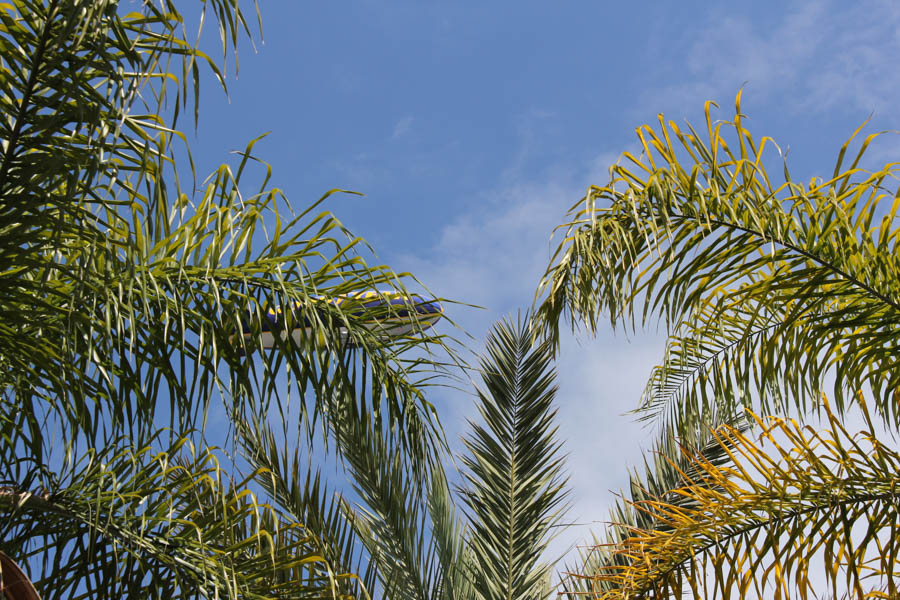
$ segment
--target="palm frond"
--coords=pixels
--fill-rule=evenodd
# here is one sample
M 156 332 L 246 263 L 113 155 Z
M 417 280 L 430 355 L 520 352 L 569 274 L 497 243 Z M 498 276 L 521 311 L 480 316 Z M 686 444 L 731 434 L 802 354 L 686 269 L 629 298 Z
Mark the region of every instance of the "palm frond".
M 365 562 L 364 547 L 342 511 L 341 495 L 336 490 L 331 490 L 321 477 L 321 469 L 308 464 L 304 469 L 302 454 L 308 449 L 304 446 L 295 446 L 293 453 L 289 452 L 286 444 L 280 448 L 272 429 L 258 422 L 239 424 L 237 431 L 246 456 L 255 469 L 256 481 L 284 514 L 288 515 L 319 543 L 321 553 L 336 572 L 357 573 L 355 577 L 342 578 L 336 582 L 341 594 L 355 598 L 366 598 L 374 588 L 377 575 L 375 561 Z
M 440 566 L 441 585 L 439 594 L 432 597 L 442 600 L 471 600 L 477 597 L 474 588 L 477 563 L 469 543 L 469 532 L 467 524 L 458 515 L 445 473 L 442 469 L 434 469 L 431 475 L 431 481 L 426 500 L 431 527 L 430 535 L 433 541 L 437 562 Z
M 374 564 L 382 594 L 385 598 L 419 600 L 441 597 L 445 574 L 435 539 L 427 536 L 427 509 L 424 484 L 441 466 L 437 463 L 427 472 L 419 472 L 397 445 L 394 433 L 360 411 L 356 402 L 335 402 L 333 409 L 341 415 L 331 421 L 339 425 L 335 432 L 340 455 L 352 476 L 351 480 L 360 501 L 354 506 L 344 499 L 343 510 Z
M 664 362 L 654 370 L 641 405 L 644 415 L 683 434 L 701 421 L 714 405 L 736 412 L 742 405 L 777 413 L 816 406 L 829 372 L 837 376 L 833 392 L 836 409 L 842 411 L 857 389 L 872 389 L 878 413 L 895 426 L 900 424 L 898 387 L 900 374 L 900 228 L 895 224 L 899 205 L 896 162 L 870 172 L 859 166 L 874 135 L 867 136 L 849 167 L 843 167 L 852 136 L 840 151 L 834 173 L 806 184 L 792 180 L 786 168 L 780 183 L 766 171 L 766 149 L 778 149 L 769 137 L 757 142 L 744 127 L 739 95 L 734 120 L 715 123 L 706 105 L 706 139 L 689 125 L 686 130 L 660 117 L 659 128 L 644 126 L 637 131 L 643 152 L 640 157 L 624 154 L 625 164 L 613 167 L 608 185 L 590 188 L 584 202 L 573 207 L 566 233 L 542 282 L 538 317 L 554 338 L 564 314 L 593 332 L 605 312 L 613 325 L 634 325 L 658 314 L 671 332 Z
M 268 187 L 268 175 L 257 192 L 249 195 L 240 186 L 249 164 L 255 164 L 251 142 L 236 168 L 224 164 L 207 182 L 196 201 L 181 192 L 168 149 L 181 134 L 159 112 L 165 90 L 152 87 L 171 79 L 188 86 L 165 69 L 168 60 L 183 58 L 189 73 L 206 57 L 178 33 L 181 18 L 170 2 L 144 5 L 145 12 L 121 16 L 112 3 L 79 0 L 55 0 L 51 2 L 22 2 L 3 14 L 10 66 L 5 72 L 10 129 L 0 133 L 6 144 L 0 167 L 0 278 L 0 352 L 4 387 L 73 436 L 118 435 L 123 428 L 138 439 L 157 425 L 155 416 L 161 411 L 178 430 L 202 426 L 212 401 L 218 397 L 257 414 L 269 409 L 257 401 L 281 400 L 275 374 L 285 369 L 304 396 L 327 396 L 332 387 L 348 392 L 348 374 L 365 362 L 378 381 L 387 419 L 407 425 L 403 442 L 420 454 L 430 452 L 437 426 L 421 391 L 440 367 L 427 349 L 441 338 L 423 334 L 424 326 L 415 326 L 411 335 L 388 344 L 364 323 L 373 315 L 359 315 L 360 306 L 322 303 L 321 297 L 348 296 L 381 288 L 404 294 L 411 278 L 365 260 L 370 249 L 321 206 L 328 194 L 296 215 L 279 191 Z M 301 340 L 284 340 L 274 352 L 249 354 L 260 345 L 258 328 L 240 336 L 245 323 L 265 310 L 301 309 L 313 333 Z M 222 0 L 210 4 L 231 33 L 245 25 L 236 4 Z M 134 116 L 135 103 L 156 99 L 152 114 Z M 176 106 L 188 103 L 186 88 L 178 92 Z M 320 405 L 310 402 L 309 414 L 323 416 Z M 415 359 L 405 357 L 409 348 L 424 348 Z
M 23 489 L 9 484 L 0 488 L 0 508 L 4 512 L 0 533 L 5 551 L 39 569 L 32 577 L 44 597 L 99 598 L 147 597 L 166 598 L 222 597 L 227 598 L 306 598 L 312 595 L 329 595 L 338 587 L 334 582 L 349 575 L 334 571 L 319 550 L 316 540 L 291 520 L 258 501 L 247 489 L 247 481 L 233 481 L 223 470 L 213 449 L 195 448 L 184 437 L 162 453 L 148 446 L 134 450 L 124 443 L 118 451 L 106 453 L 90 452 L 68 462 L 69 467 L 37 488 Z
M 671 492 L 680 498 L 677 502 L 661 496 L 632 502 L 632 507 L 663 527 L 630 527 L 628 535 L 606 551 L 621 559 L 593 574 L 592 597 L 748 597 L 812 597 L 826 593 L 836 597 L 897 597 L 897 571 L 900 566 L 900 538 L 897 534 L 900 455 L 880 441 L 867 412 L 867 429 L 852 436 L 825 402 L 829 428 L 818 432 L 807 426 L 779 418 L 760 419 L 754 416 L 761 434 L 758 441 L 727 425 L 715 433 L 719 445 L 731 457 L 728 465 L 713 464 L 698 454 L 690 455 L 694 472 L 687 484 Z
M 368 309 L 352 299 L 363 292 L 388 289 L 403 297 L 416 280 L 373 261 L 371 249 L 322 207 L 331 193 L 297 212 L 270 181 L 269 168 L 252 155 L 254 144 L 190 193 L 180 187 L 176 146 L 186 138 L 177 128 L 178 117 L 193 106 L 196 120 L 200 66 L 209 68 L 224 82 L 221 70 L 184 31 L 177 1 L 142 2 L 140 12 L 125 14 L 113 0 L 23 0 L 0 7 L 0 142 L 0 454 L 6 502 L 0 503 L 3 527 L 19 529 L 2 539 L 45 568 L 37 584 L 54 593 L 169 596 L 328 593 L 339 588 L 328 561 L 343 557 L 339 549 L 326 559 L 307 529 L 293 517 L 251 499 L 241 481 L 230 482 L 208 452 L 200 450 L 179 468 L 158 465 L 152 455 L 169 456 L 172 443 L 206 445 L 206 420 L 218 399 L 235 420 L 282 416 L 282 425 L 314 436 L 311 425 L 321 421 L 323 433 L 339 429 L 327 407 L 332 396 L 352 397 L 361 415 L 395 432 L 391 442 L 423 473 L 443 443 L 440 426 L 422 391 L 441 370 L 446 343 L 413 319 L 411 334 L 386 342 L 370 321 L 415 311 L 413 306 Z M 249 27 L 235 0 L 206 0 L 201 6 L 215 14 L 225 54 Z M 263 351 L 260 321 L 271 310 L 289 314 L 287 328 L 303 323 L 300 336 L 284 336 L 273 350 Z M 174 554 L 160 539 L 184 534 L 188 555 Z M 259 187 L 247 192 L 247 173 L 253 167 L 266 170 Z M 55 478 L 59 470 L 70 473 L 64 483 Z M 301 579 L 310 584 L 282 591 Z M 104 474 L 110 464 L 123 474 Z
M 672 430 L 663 431 L 645 458 L 642 470 L 632 469 L 628 488 L 622 491 L 610 511 L 610 520 L 600 533 L 592 533 L 592 542 L 580 549 L 576 564 L 566 565 L 566 577 L 561 585 L 567 597 L 573 599 L 616 589 L 615 584 L 604 580 L 591 580 L 584 575 L 610 572 L 630 565 L 628 558 L 615 550 L 637 530 L 649 530 L 670 531 L 670 524 L 655 518 L 653 513 L 636 509 L 643 502 L 663 499 L 673 507 L 696 509 L 697 504 L 692 497 L 681 494 L 679 490 L 697 481 L 702 473 L 699 464 L 720 468 L 726 467 L 731 461 L 731 456 L 713 432 L 727 425 L 742 434 L 750 428 L 744 414 L 734 415 L 717 415 L 692 431 L 690 436 L 676 437 Z
M 470 524 L 470 545 L 476 566 L 474 587 L 478 596 L 487 599 L 501 598 L 532 599 L 550 596 L 546 584 L 550 568 L 540 561 L 551 535 L 552 528 L 565 512 L 566 478 L 563 473 L 563 458 L 559 453 L 562 444 L 556 438 L 555 411 L 551 406 L 555 395 L 552 345 L 547 341 L 534 346 L 529 320 L 520 318 L 516 323 L 505 321 L 498 323 L 488 336 L 481 366 L 484 388 L 478 390 L 478 406 L 484 425 L 471 423 L 472 433 L 464 439 L 466 452 L 462 457 L 466 485 L 460 489 Z

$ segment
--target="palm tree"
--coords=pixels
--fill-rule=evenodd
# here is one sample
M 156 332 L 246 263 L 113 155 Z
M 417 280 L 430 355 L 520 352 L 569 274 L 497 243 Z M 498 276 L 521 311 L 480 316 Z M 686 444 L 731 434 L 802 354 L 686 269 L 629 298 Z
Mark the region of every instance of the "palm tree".
M 594 332 L 604 314 L 613 326 L 633 326 L 659 316 L 670 331 L 663 360 L 654 368 L 636 413 L 659 429 L 658 457 L 647 464 L 647 474 L 633 477 L 630 497 L 613 512 L 614 525 L 580 570 L 586 578 L 572 588 L 599 597 L 666 597 L 751 594 L 807 597 L 820 592 L 896 597 L 899 544 L 896 454 L 877 436 L 880 427 L 896 433 L 900 419 L 900 231 L 895 222 L 898 209 L 897 163 L 866 170 L 865 152 L 876 135 L 867 136 L 853 156 L 848 150 L 859 129 L 841 149 L 832 175 L 805 183 L 767 170 L 767 151 L 779 150 L 770 138 L 755 140 L 744 127 L 738 95 L 734 120 L 714 122 L 708 102 L 704 133 L 663 120 L 637 129 L 642 155 L 625 154 L 604 187 L 590 187 L 584 201 L 572 208 L 565 235 L 542 282 L 538 315 L 551 340 L 558 339 L 561 319 Z M 851 408 L 866 418 L 866 431 L 853 435 L 845 430 L 841 419 Z M 812 414 L 825 416 L 823 431 L 817 433 L 784 417 L 807 418 Z
M 356 425 L 330 408 L 333 397 L 352 402 L 360 423 L 377 422 L 392 430 L 391 447 L 414 472 L 425 473 L 443 445 L 440 427 L 422 392 L 441 367 L 429 349 L 445 345 L 414 322 L 411 334 L 388 343 L 369 322 L 416 310 L 387 302 L 373 309 L 360 299 L 363 292 L 387 288 L 402 298 L 412 278 L 371 262 L 369 248 L 321 206 L 331 192 L 297 213 L 268 179 L 254 192 L 241 183 L 256 161 L 251 143 L 234 164 L 222 164 L 195 192 L 182 188 L 176 167 L 185 151 L 178 121 L 185 112 L 197 115 L 198 69 L 222 70 L 183 30 L 179 1 L 145 1 L 130 14 L 114 0 L 19 0 L 0 9 L 0 107 L 0 458 L 0 550 L 28 570 L 43 598 L 303 598 L 360 592 L 314 511 L 289 513 L 255 482 L 265 474 L 240 462 L 233 433 L 254 423 L 275 424 L 301 449 Z M 198 6 L 214 15 L 225 56 L 249 28 L 236 0 L 206 0 Z M 300 334 L 276 337 L 274 350 L 262 348 L 269 312 L 285 315 L 281 325 Z M 302 490 L 308 506 L 325 506 L 325 490 L 312 473 Z

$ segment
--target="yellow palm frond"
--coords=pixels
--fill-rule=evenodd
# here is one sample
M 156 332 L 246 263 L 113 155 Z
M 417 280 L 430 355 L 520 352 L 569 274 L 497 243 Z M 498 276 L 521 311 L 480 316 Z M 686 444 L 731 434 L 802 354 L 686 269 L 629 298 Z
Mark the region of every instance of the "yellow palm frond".
M 827 425 L 821 432 L 790 419 L 753 417 L 761 431 L 757 438 L 728 425 L 714 432 L 719 446 L 732 457 L 729 464 L 716 464 L 685 448 L 692 470 L 687 483 L 666 496 L 631 502 L 633 509 L 649 515 L 653 527 L 632 527 L 624 540 L 603 550 L 610 559 L 585 575 L 594 598 L 746 598 L 813 598 L 823 594 L 897 598 L 900 564 L 900 453 L 880 441 L 867 412 L 868 429 L 851 435 L 825 402 Z

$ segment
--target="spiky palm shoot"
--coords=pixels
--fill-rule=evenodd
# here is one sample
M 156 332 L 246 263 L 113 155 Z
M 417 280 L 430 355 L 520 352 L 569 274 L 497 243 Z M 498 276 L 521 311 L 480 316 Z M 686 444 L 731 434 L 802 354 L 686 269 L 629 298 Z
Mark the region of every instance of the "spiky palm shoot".
M 547 598 L 552 592 L 549 585 L 551 564 L 540 562 L 552 532 L 564 512 L 566 491 L 552 405 L 555 394 L 552 345 L 545 343 L 534 345 L 528 320 L 498 323 L 488 337 L 486 355 L 480 363 L 485 386 L 479 390 L 477 405 L 485 423 L 473 425 L 462 459 L 465 481 L 459 488 L 467 519 L 459 518 L 442 465 L 434 463 L 426 473 L 418 473 L 397 450 L 391 430 L 358 414 L 359 406 L 340 397 L 329 408 L 336 414 L 348 413 L 355 416 L 332 421 L 344 425 L 335 430 L 339 454 L 351 473 L 358 499 L 356 505 L 342 499 L 344 512 L 353 528 L 353 535 L 345 538 L 348 557 L 354 544 L 363 545 L 372 565 L 366 587 L 379 590 L 383 598 L 411 600 L 474 600 Z M 285 460 L 272 457 L 256 464 L 278 471 Z M 254 436 L 248 432 L 249 447 L 266 445 L 251 441 Z
M 327 303 L 324 298 L 388 287 L 403 292 L 405 280 L 387 267 L 366 263 L 367 246 L 320 206 L 327 196 L 296 213 L 265 176 L 259 188 L 246 190 L 246 172 L 254 163 L 251 143 L 236 165 L 222 165 L 194 194 L 180 188 L 177 117 L 196 106 L 200 68 L 206 66 L 221 78 L 220 68 L 184 34 L 178 1 L 159 0 L 135 4 L 141 12 L 128 13 L 114 0 L 19 0 L 0 6 L 0 141 L 0 491 L 0 549 L 29 555 L 45 599 L 93 591 L 95 597 L 160 594 L 170 597 L 303 597 L 331 593 L 336 581 L 319 539 L 288 511 L 271 509 L 243 489 L 233 465 L 211 471 L 206 457 L 226 457 L 213 449 L 211 437 L 227 442 L 227 431 L 205 429 L 208 416 L 224 414 L 238 422 L 281 415 L 286 437 L 303 443 L 332 430 L 325 400 L 336 394 L 357 398 L 362 416 L 375 414 L 397 432 L 394 440 L 415 463 L 432 460 L 438 429 L 420 388 L 437 366 L 425 351 L 405 360 L 403 350 L 436 341 L 419 331 L 390 345 L 364 325 L 359 302 Z M 308 334 L 279 342 L 275 351 L 262 351 L 260 317 L 268 309 L 302 315 Z M 225 53 L 248 27 L 237 1 L 207 0 L 198 5 L 215 13 Z M 359 369 L 366 369 L 368 394 L 356 396 Z M 184 534 L 191 542 L 161 546 L 157 540 Z
M 605 312 L 613 325 L 634 323 L 635 314 L 645 321 L 654 313 L 663 317 L 670 333 L 664 360 L 652 373 L 640 406 L 641 416 L 684 434 L 711 421 L 712 412 L 738 412 L 750 405 L 765 413 L 815 407 L 829 372 L 836 376 L 833 394 L 838 411 L 861 389 L 871 389 L 879 413 L 896 426 L 900 415 L 900 231 L 895 222 L 899 205 L 896 162 L 870 172 L 859 167 L 873 136 L 867 137 L 848 169 L 842 164 L 851 141 L 842 148 L 833 174 L 824 180 L 794 181 L 785 168 L 782 182 L 766 171 L 765 150 L 777 148 L 768 137 L 756 142 L 744 127 L 738 98 L 736 116 L 732 122 L 714 122 L 706 105 L 706 139 L 689 125 L 686 130 L 661 118 L 657 130 L 648 125 L 638 129 L 642 156 L 623 155 L 624 163 L 613 167 L 608 185 L 590 188 L 584 202 L 573 207 L 567 232 L 544 279 L 539 317 L 554 333 L 564 313 L 593 332 Z
M 556 439 L 555 410 L 552 406 L 555 394 L 552 346 L 547 342 L 534 345 L 529 321 L 520 319 L 517 323 L 505 321 L 496 325 L 487 338 L 485 356 L 480 363 L 484 386 L 478 389 L 478 408 L 484 423 L 471 423 L 472 433 L 465 438 L 466 453 L 462 456 L 466 484 L 461 490 L 471 528 L 470 543 L 475 563 L 474 586 L 477 597 L 487 600 L 528 600 L 549 597 L 549 565 L 540 562 L 554 526 L 562 515 L 566 493 L 566 478 L 562 471 L 561 442 Z

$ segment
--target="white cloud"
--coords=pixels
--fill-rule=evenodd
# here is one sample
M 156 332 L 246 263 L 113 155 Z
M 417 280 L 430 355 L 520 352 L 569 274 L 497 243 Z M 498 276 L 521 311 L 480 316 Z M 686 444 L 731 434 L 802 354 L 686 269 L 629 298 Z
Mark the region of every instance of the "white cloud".
M 884 0 L 865 0 L 854 3 L 813 0 L 786 3 L 783 14 L 774 26 L 767 27 L 762 20 L 733 16 L 722 10 L 711 12 L 705 22 L 690 32 L 691 39 L 685 53 L 671 52 L 681 63 L 676 64 L 662 56 L 663 73 L 676 73 L 681 80 L 649 88 L 639 104 L 642 112 L 659 110 L 661 101 L 673 114 L 693 111 L 709 98 L 727 103 L 741 85 L 757 99 L 778 104 L 786 112 L 811 112 L 815 114 L 836 110 L 883 111 L 893 110 L 900 90 L 900 73 L 889 58 L 900 54 L 900 12 L 896 3 Z
M 391 138 L 395 140 L 408 135 L 410 132 L 414 121 L 414 117 L 408 115 L 398 120 L 394 127 Z
M 605 169 L 611 158 L 603 156 L 577 170 L 556 170 L 543 179 L 520 182 L 483 194 L 477 209 L 460 215 L 437 234 L 434 245 L 426 255 L 405 255 L 391 262 L 416 274 L 438 295 L 484 306 L 489 313 L 471 322 L 479 324 L 479 330 L 506 312 L 531 304 L 539 279 L 547 265 L 551 246 L 550 237 L 554 227 L 564 222 L 567 209 L 582 197 L 588 185 L 606 177 Z

